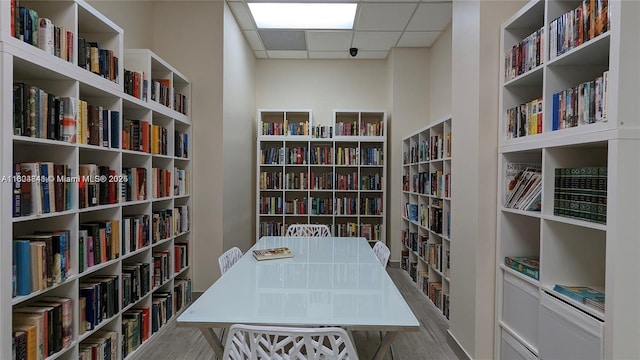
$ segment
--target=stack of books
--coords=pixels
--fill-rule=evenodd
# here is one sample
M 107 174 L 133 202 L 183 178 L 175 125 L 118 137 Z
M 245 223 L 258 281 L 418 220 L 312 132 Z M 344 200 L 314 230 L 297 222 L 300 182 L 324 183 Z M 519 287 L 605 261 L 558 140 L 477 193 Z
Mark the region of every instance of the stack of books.
M 570 286 L 555 284 L 554 291 L 558 292 L 581 303 L 599 310 L 604 312 L 605 300 L 605 294 L 602 292 L 586 286 Z

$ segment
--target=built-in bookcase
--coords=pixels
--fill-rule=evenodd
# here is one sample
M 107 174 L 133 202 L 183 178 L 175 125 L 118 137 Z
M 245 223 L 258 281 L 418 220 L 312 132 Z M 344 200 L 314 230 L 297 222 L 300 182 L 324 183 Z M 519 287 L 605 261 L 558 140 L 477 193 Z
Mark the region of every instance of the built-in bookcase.
M 0 123 L 2 127 L 0 168 L 3 176 L 0 186 L 1 277 L 0 322 L 0 358 L 12 358 L 13 338 L 23 342 L 26 337 L 13 331 L 19 328 L 28 335 L 40 311 L 60 312 L 62 333 L 57 332 L 43 357 L 50 359 L 79 359 L 92 347 L 109 345 L 116 359 L 130 358 L 187 305 L 191 298 L 191 177 L 191 121 L 189 117 L 190 84 L 186 77 L 149 50 L 123 50 L 124 31 L 85 2 L 79 1 L 19 1 L 21 8 L 13 8 L 14 1 L 0 1 Z M 12 13 L 38 23 L 50 21 L 54 33 L 66 34 L 67 42 L 59 42 L 57 34 L 51 48 L 37 42 L 25 42 L 25 34 L 14 35 Z M 137 97 L 125 92 L 124 69 L 140 72 Z M 98 296 L 103 296 L 107 306 L 96 313 L 90 310 Z M 154 79 L 164 80 L 154 86 Z
M 402 253 L 401 266 L 425 295 L 440 311 L 448 319 L 449 313 L 450 266 L 451 232 L 451 163 L 452 159 L 451 146 L 452 137 L 451 116 L 446 116 L 411 134 L 403 139 L 402 150 L 403 157 L 402 188 L 403 209 L 402 218 L 402 232 L 400 236 L 402 243 Z
M 257 238 L 267 235 L 283 235 L 288 225 L 300 223 L 327 224 L 335 236 L 363 236 L 372 241 L 379 240 L 385 241 L 385 230 L 386 116 L 385 111 L 335 110 L 333 125 L 313 125 L 311 110 L 259 110 L 258 114 L 257 179 Z
M 498 164 L 499 174 L 497 241 L 496 349 L 500 358 L 632 358 L 640 356 L 637 347 L 638 309 L 633 303 L 638 302 L 639 287 L 636 276 L 630 276 L 636 262 L 628 263 L 629 253 L 637 253 L 637 241 L 640 231 L 634 226 L 640 214 L 636 193 L 636 186 L 626 180 L 637 176 L 640 166 L 637 160 L 639 151 L 637 82 L 639 45 L 633 34 L 638 34 L 637 17 L 640 13 L 640 7 L 636 2 L 616 1 L 536 1 L 530 2 L 503 24 L 501 34 L 503 60 L 501 70 Z M 558 285 L 589 287 L 607 300 L 588 303 L 559 290 Z M 621 335 L 631 331 L 634 335 Z

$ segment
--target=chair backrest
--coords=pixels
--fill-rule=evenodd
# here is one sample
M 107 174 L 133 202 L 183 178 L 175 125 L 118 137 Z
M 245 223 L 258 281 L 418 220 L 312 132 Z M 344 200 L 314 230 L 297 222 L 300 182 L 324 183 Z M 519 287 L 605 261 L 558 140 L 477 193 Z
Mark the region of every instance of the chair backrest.
M 229 329 L 222 359 L 227 360 L 269 359 L 276 360 L 288 359 L 305 360 L 331 359 L 336 360 L 352 360 L 359 358 L 350 337 L 344 329 L 335 327 L 313 328 L 280 327 L 268 326 L 258 326 L 239 324 L 234 324 Z
M 382 265 L 382 266 L 386 268 L 390 254 L 390 249 L 381 241 L 376 241 L 376 242 L 373 248 L 373 251 L 379 260 Z
M 286 236 L 314 237 L 327 237 L 331 236 L 330 230 L 327 225 L 315 224 L 291 224 L 287 229 Z
M 238 247 L 233 247 L 228 250 L 218 258 L 221 274 L 224 274 L 228 270 L 242 257 L 243 253 Z

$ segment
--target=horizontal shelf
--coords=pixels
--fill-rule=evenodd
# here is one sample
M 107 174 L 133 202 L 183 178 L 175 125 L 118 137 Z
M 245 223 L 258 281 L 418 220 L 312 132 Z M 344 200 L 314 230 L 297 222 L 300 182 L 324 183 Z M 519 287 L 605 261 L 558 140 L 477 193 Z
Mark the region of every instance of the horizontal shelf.
M 70 284 L 75 281 L 79 277 L 76 275 L 69 275 L 64 282 L 57 284 L 52 285 L 52 286 L 45 289 L 32 292 L 30 294 L 13 297 L 11 301 L 13 306 L 17 305 L 31 299 L 35 298 L 48 292 L 54 289 Z
M 587 65 L 608 63 L 610 44 L 610 31 L 608 31 L 570 50 L 547 62 L 547 66 L 566 66 Z
M 89 337 L 94 334 L 103 327 L 107 324 L 111 322 L 112 320 L 117 319 L 120 313 L 118 312 L 113 316 L 108 319 L 106 319 L 102 321 L 93 328 L 95 329 L 84 331 L 86 332 L 79 336 L 77 342 L 80 343 L 85 340 Z
M 185 273 L 189 270 L 190 266 L 188 266 L 190 265 L 186 266 L 176 273 L 175 272 L 174 277 L 173 275 L 174 280 L 179 276 Z
M 79 213 L 83 213 L 97 211 L 109 209 L 112 209 L 120 207 L 121 203 L 116 203 L 114 204 L 107 204 L 103 205 L 93 206 L 82 208 L 78 210 Z
M 498 153 L 503 153 L 520 152 L 544 148 L 580 145 L 588 143 L 600 142 L 612 140 L 621 137 L 620 132 L 611 127 L 615 125 L 614 121 L 605 123 L 598 123 L 575 127 L 533 135 L 507 140 L 503 140 L 498 148 Z
M 121 257 L 123 261 L 126 259 L 130 258 L 147 250 L 151 247 L 148 246 L 144 246 L 140 248 L 129 252 L 129 253 L 122 255 Z
M 141 200 L 125 201 L 121 202 L 121 205 L 124 206 L 131 206 L 143 204 L 148 204 L 150 201 L 147 199 L 143 200 Z
M 63 216 L 72 215 L 76 213 L 76 210 L 65 210 L 65 211 L 49 213 L 37 215 L 33 215 L 16 217 L 12 218 L 12 222 L 15 223 L 23 222 L 28 221 L 44 219 Z
M 66 354 L 67 351 L 74 348 L 77 342 L 75 341 L 73 341 L 69 346 L 62 349 L 56 353 L 53 354 L 45 358 L 45 360 L 54 360 L 65 354 Z
M 39 138 L 35 137 L 31 137 L 14 135 L 13 138 L 13 142 L 17 144 L 21 144 L 39 146 L 56 146 L 72 148 L 78 146 L 78 144 L 63 141 L 46 139 Z
M 557 298 L 578 309 L 582 311 L 603 322 L 605 321 L 605 312 L 586 305 L 581 303 L 558 292 L 553 290 L 553 286 L 550 286 L 545 284 L 541 286 L 541 289 L 550 295 Z M 593 287 L 594 289 L 602 291 L 602 288 Z
M 167 243 L 173 239 L 173 237 L 167 237 L 169 238 L 162 239 L 156 242 L 151 244 L 151 247 L 156 247 L 163 244 Z
M 528 211 L 510 208 L 502 207 L 501 209 L 503 212 L 521 215 L 531 217 L 538 218 L 542 218 L 542 215 L 540 211 Z
M 498 259 L 499 262 L 500 260 L 500 268 L 505 272 L 507 272 L 512 275 L 538 288 L 540 287 L 540 282 L 537 280 L 521 273 L 504 265 L 504 258 L 502 259 Z
M 121 258 L 116 258 L 102 263 L 96 264 L 86 269 L 81 273 L 80 272 L 79 277 L 83 278 L 96 272 L 119 262 Z
M 148 291 L 148 292 L 141 296 L 140 297 L 140 298 L 125 306 L 121 311 L 123 314 L 132 308 L 138 305 L 144 301 L 148 296 L 152 294 L 152 291 Z
M 567 217 L 552 215 L 544 215 L 543 213 L 542 217 L 543 219 L 561 223 L 563 223 L 583 227 L 592 229 L 600 231 L 607 231 L 607 225 L 599 223 L 582 220 Z
M 506 87 L 529 86 L 542 86 L 543 82 L 543 65 L 540 65 L 520 75 L 515 78 L 505 82 L 503 86 Z

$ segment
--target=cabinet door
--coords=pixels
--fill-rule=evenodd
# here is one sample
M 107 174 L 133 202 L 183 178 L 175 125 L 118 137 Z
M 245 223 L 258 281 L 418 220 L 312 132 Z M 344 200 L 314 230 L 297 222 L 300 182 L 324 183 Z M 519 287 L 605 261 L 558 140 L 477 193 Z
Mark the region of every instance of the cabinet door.
M 541 297 L 539 331 L 539 354 L 541 359 L 578 359 L 583 360 L 603 358 L 603 337 L 604 323 L 542 291 Z

